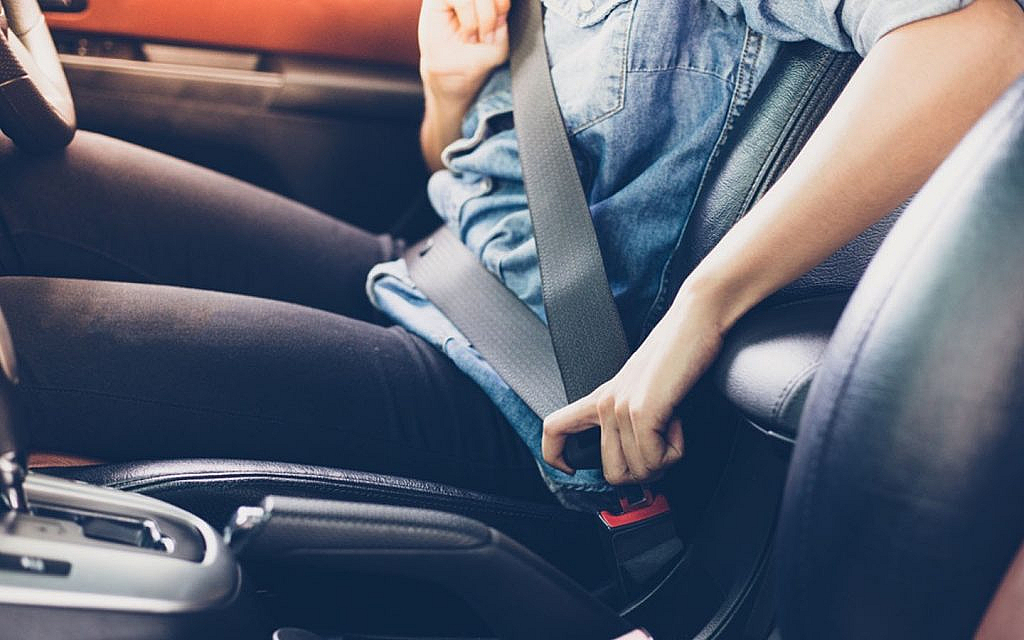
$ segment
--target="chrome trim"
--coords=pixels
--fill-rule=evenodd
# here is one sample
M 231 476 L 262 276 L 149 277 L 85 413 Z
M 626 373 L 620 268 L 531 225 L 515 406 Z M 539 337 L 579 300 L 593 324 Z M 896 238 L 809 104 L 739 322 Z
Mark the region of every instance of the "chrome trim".
M 143 54 L 147 61 L 156 63 L 206 67 L 244 71 L 256 71 L 260 63 L 260 54 L 254 52 L 234 51 L 206 48 L 143 42 L 140 46 Z
M 206 610 L 226 604 L 236 595 L 240 582 L 240 572 L 233 555 L 215 531 L 206 523 L 192 514 L 152 498 L 29 472 L 25 485 L 30 501 L 138 518 L 159 518 L 175 521 L 197 531 L 205 544 L 204 558 L 198 563 L 160 553 L 144 553 L 114 545 L 83 544 L 74 535 L 62 540 L 60 535 L 32 536 L 18 530 L 16 524 L 9 522 L 6 531 L 0 531 L 0 553 L 65 560 L 71 563 L 71 572 L 66 577 L 0 570 L 0 603 L 50 607 L 61 607 L 155 613 L 178 613 Z
M 0 496 L 8 509 L 17 512 L 28 512 L 27 501 L 24 486 L 26 471 L 19 459 L 17 452 L 11 451 L 0 456 Z
M 226 544 L 237 553 L 245 544 L 252 532 L 264 524 L 270 515 L 262 506 L 241 506 L 236 509 L 229 524 L 225 527 L 224 538 Z

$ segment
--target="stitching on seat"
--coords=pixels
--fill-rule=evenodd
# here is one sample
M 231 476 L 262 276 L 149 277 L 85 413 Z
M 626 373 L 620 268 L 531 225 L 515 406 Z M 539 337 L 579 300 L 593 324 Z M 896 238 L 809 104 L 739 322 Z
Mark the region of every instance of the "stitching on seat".
M 417 504 L 431 503 L 447 507 L 449 502 L 460 502 L 473 505 L 470 510 L 486 512 L 490 514 L 519 518 L 528 518 L 546 521 L 556 519 L 575 524 L 589 524 L 589 519 L 574 516 L 575 512 L 558 512 L 554 506 L 538 505 L 546 513 L 525 509 L 517 509 L 507 506 L 496 507 L 478 500 L 481 496 L 463 496 L 431 493 L 422 489 L 406 489 L 393 485 L 361 485 L 354 482 L 318 477 L 301 478 L 272 474 L 210 473 L 188 477 L 181 476 L 135 481 L 122 481 L 111 483 L 111 487 L 135 491 L 148 490 L 158 491 L 163 490 L 174 491 L 191 489 L 190 485 L 214 481 L 238 482 L 253 481 L 271 481 L 294 485 L 315 484 L 339 491 L 349 490 L 365 496 L 387 496 L 394 493 L 404 493 L 408 500 L 415 500 Z
M 488 541 L 482 540 L 471 534 L 445 528 L 439 525 L 414 525 L 390 523 L 344 513 L 344 520 L 346 524 L 356 523 L 362 527 L 384 531 L 401 531 L 417 533 L 429 533 L 443 537 L 454 542 L 461 543 L 461 548 L 471 549 L 486 545 Z M 286 513 L 272 514 L 270 518 L 301 523 L 306 522 L 334 524 L 338 524 L 338 518 L 327 515 L 313 515 Z M 298 548 L 291 551 L 299 551 Z M 313 547 L 312 551 L 318 550 Z
M 811 98 L 820 87 L 819 80 L 829 69 L 836 58 L 832 55 L 816 64 L 811 80 L 807 83 L 798 103 L 798 107 L 794 109 L 776 139 L 757 175 L 748 188 L 744 197 L 743 205 L 734 217 L 731 226 L 735 224 L 748 213 L 753 206 L 758 194 L 766 190 L 766 183 L 767 177 L 775 173 L 780 158 L 788 146 L 793 130 L 807 111 Z
M 790 379 L 776 399 L 773 405 L 771 416 L 773 422 L 777 425 L 781 426 L 781 415 L 785 407 L 795 391 L 815 373 L 821 363 L 820 358 L 807 365 Z

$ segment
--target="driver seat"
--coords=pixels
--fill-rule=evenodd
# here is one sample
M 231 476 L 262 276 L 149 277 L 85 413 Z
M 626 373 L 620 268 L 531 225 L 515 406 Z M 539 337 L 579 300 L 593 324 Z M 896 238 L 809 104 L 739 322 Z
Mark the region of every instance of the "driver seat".
M 781 635 L 784 640 L 913 638 L 998 640 L 1024 637 L 1024 374 L 1024 255 L 1019 248 L 1024 232 L 1024 76 L 967 137 L 926 186 L 881 249 L 847 307 L 809 395 L 788 476 L 778 535 Z
M 194 459 L 45 466 L 36 471 L 147 494 L 186 509 L 220 526 L 238 506 L 257 503 L 270 494 L 427 507 L 470 517 L 496 528 L 545 558 L 585 585 L 599 581 L 605 569 L 593 560 L 603 555 L 601 533 L 592 515 L 569 511 L 553 503 L 524 502 L 411 479 L 284 462 Z M 814 42 L 787 43 L 742 115 L 731 124 L 731 135 L 715 160 L 684 235 L 676 263 L 671 265 L 677 284 L 786 169 L 835 100 L 861 60 L 856 55 L 836 53 Z M 724 395 L 745 414 L 760 415 L 785 389 L 806 384 L 846 300 L 898 213 L 877 224 L 820 267 L 769 301 L 769 305 L 812 300 L 811 312 L 800 314 L 815 327 L 810 333 L 805 326 L 765 327 L 759 324 L 742 330 L 730 340 L 743 348 L 728 348 L 718 370 L 728 372 L 740 368 L 734 375 L 717 375 Z M 751 394 L 734 380 L 746 378 L 745 369 L 763 370 L 759 359 L 749 357 L 751 344 L 786 344 L 786 337 L 795 338 L 801 348 L 783 350 L 792 362 L 767 380 L 758 380 L 759 393 Z M 794 434 L 804 395 L 796 393 L 787 404 L 779 429 Z

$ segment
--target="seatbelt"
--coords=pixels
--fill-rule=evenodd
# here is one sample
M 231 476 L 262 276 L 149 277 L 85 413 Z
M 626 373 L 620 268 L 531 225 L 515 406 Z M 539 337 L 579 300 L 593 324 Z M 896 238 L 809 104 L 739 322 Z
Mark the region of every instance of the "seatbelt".
M 629 357 L 629 348 L 607 278 L 589 208 L 576 167 L 550 73 L 543 27 L 542 7 L 539 0 L 515 0 L 509 17 L 513 111 L 524 184 L 538 253 L 547 326 L 478 259 L 446 226 L 404 253 L 410 276 L 427 298 L 452 321 L 509 386 L 542 418 L 593 391 L 619 371 Z M 675 532 L 666 500 L 638 487 L 620 493 L 620 511 L 598 514 L 607 532 L 606 543 L 624 596 L 636 595 L 682 551 L 682 544 Z M 587 443 L 570 438 L 565 460 L 576 469 L 599 465 L 599 433 L 594 428 Z
M 588 205 L 575 164 L 551 78 L 543 29 L 542 7 L 539 0 L 515 0 L 509 17 L 513 112 L 524 181 L 539 260 L 547 327 L 513 294 L 484 268 L 468 249 L 442 232 L 411 248 L 405 256 L 411 276 L 423 293 L 450 318 L 501 376 L 541 418 L 586 395 L 616 374 L 627 361 L 629 350 L 618 311 L 613 300 Z M 566 460 L 576 468 L 599 467 L 599 442 L 596 428 L 584 438 L 574 437 L 567 443 Z
M 566 405 L 566 396 L 548 329 L 536 314 L 483 265 L 476 256 L 446 227 L 441 227 L 437 232 L 407 250 L 404 256 L 411 277 L 426 297 L 446 315 L 509 386 L 518 393 L 527 405 L 542 418 Z
M 480 354 L 541 418 L 584 396 L 615 375 L 627 361 L 630 352 L 609 285 L 590 212 L 574 160 L 552 82 L 544 36 L 541 0 L 514 0 L 509 17 L 513 113 L 524 182 L 538 255 L 547 327 L 462 244 L 446 228 L 407 250 L 405 257 L 411 278 L 425 295 L 463 332 Z M 600 467 L 599 431 L 594 429 L 568 439 L 565 460 L 576 469 Z
M 584 397 L 617 373 L 625 363 L 630 354 L 619 314 L 612 296 L 587 201 L 582 187 L 552 83 L 543 29 L 543 18 L 540 0 L 517 0 L 509 17 L 513 112 L 520 159 L 539 260 L 543 298 L 551 339 L 569 403 Z

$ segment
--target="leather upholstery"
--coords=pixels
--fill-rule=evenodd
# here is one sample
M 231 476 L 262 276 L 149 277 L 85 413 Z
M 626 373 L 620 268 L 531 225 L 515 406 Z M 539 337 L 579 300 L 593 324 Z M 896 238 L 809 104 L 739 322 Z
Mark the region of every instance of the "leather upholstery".
M 241 539 L 242 558 L 347 571 L 379 572 L 406 576 L 447 587 L 471 605 L 499 638 L 534 638 L 585 639 L 618 637 L 629 630 L 625 620 L 570 579 L 515 542 L 475 520 L 443 512 L 426 509 L 270 496 L 263 501 L 263 522 Z
M 786 640 L 864 638 L 966 638 L 972 635 L 1024 537 L 1024 267 L 1024 81 L 1023 77 L 963 142 L 914 201 L 873 262 L 844 313 L 809 396 L 790 470 L 780 522 L 778 558 L 782 631 Z
M 902 211 L 900 207 L 813 270 L 772 297 L 732 331 L 713 373 L 718 387 L 737 409 L 758 428 L 789 441 L 795 437 L 803 403 L 818 362 L 842 309 L 842 302 L 857 284 L 866 267 Z M 762 85 L 771 91 L 759 91 L 736 122 L 725 146 L 714 162 L 670 270 L 670 282 L 679 284 L 735 223 L 757 202 L 791 163 L 847 83 L 861 61 L 856 55 L 837 53 L 810 41 L 788 45 Z
M 846 302 L 846 296 L 834 296 L 792 302 L 761 309 L 741 320 L 727 337 L 713 374 L 716 385 L 750 422 L 763 431 L 789 441 L 795 439 L 800 418 L 809 388 L 820 363 L 829 340 Z
M 603 569 L 593 559 L 601 556 L 601 542 L 595 518 L 591 515 L 566 510 L 553 504 L 536 504 L 468 491 L 440 484 L 376 474 L 297 464 L 256 461 L 196 459 L 182 460 L 130 462 L 71 468 L 37 469 L 41 472 L 149 495 L 187 509 L 216 526 L 225 524 L 234 509 L 241 505 L 255 505 L 268 495 L 289 496 L 419 507 L 449 512 L 478 520 L 516 540 L 585 583 L 597 578 Z
M 684 279 L 743 215 L 759 200 L 791 163 L 832 105 L 860 63 L 860 58 L 854 54 L 840 54 L 810 40 L 786 45 L 740 116 L 735 121 L 725 143 L 713 161 L 666 277 L 670 286 L 648 325 L 649 330 L 667 307 Z M 781 292 L 779 299 L 806 298 L 851 291 L 896 217 L 890 216 L 867 231 L 806 276 Z

